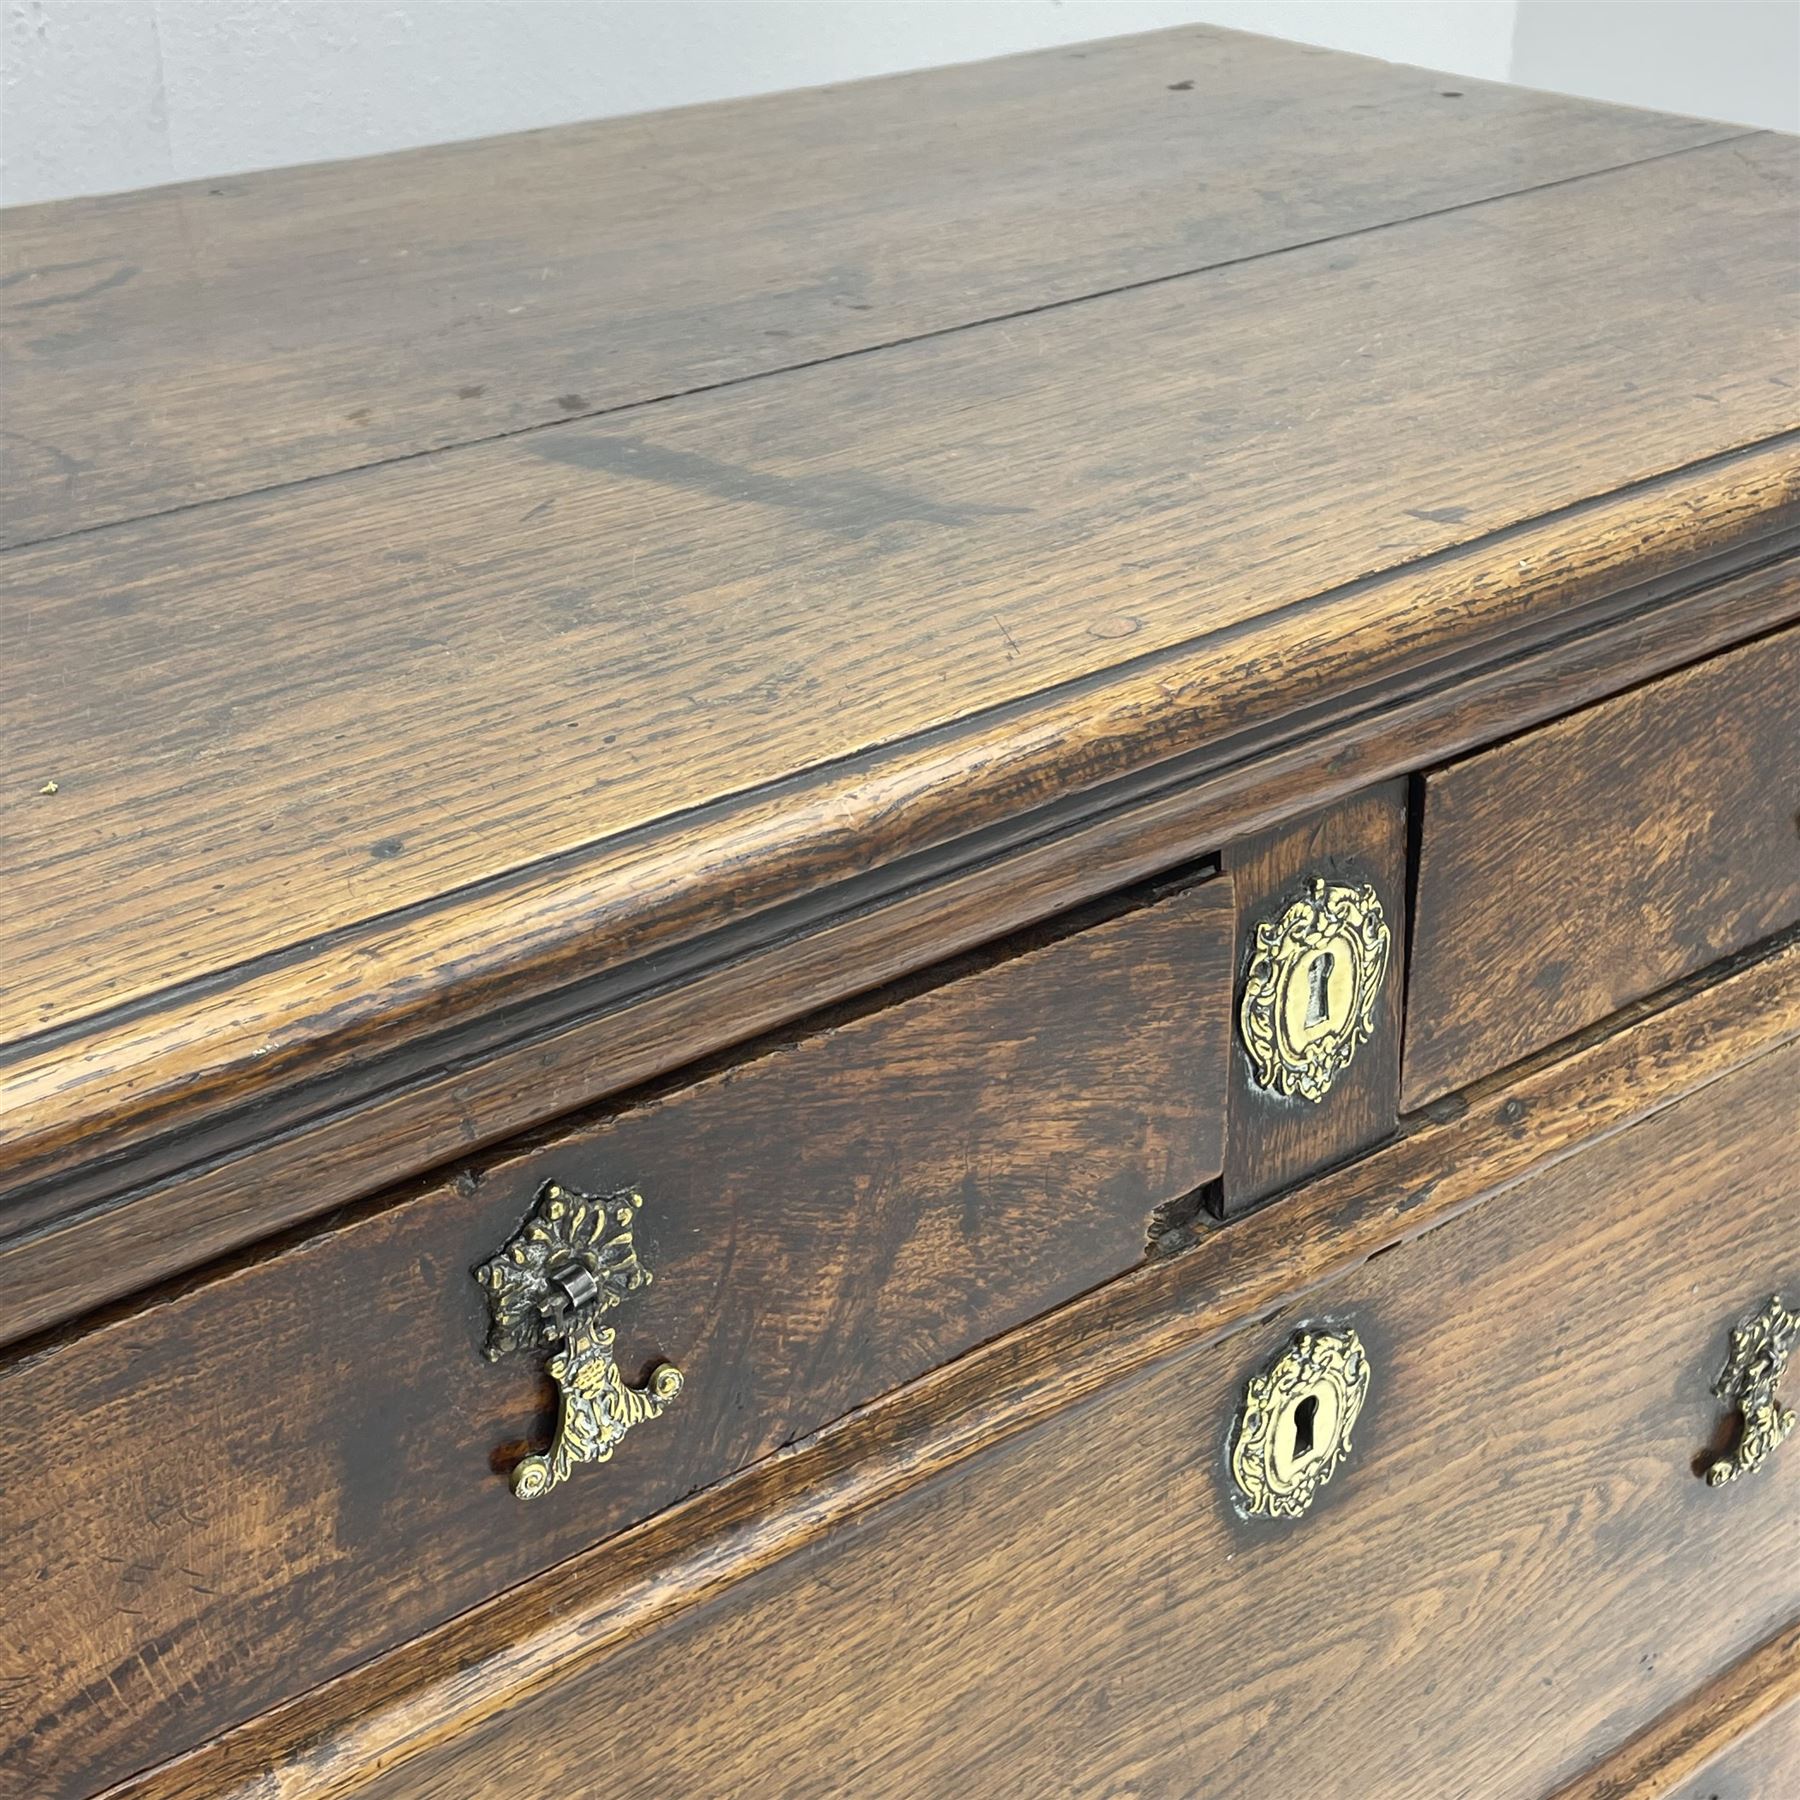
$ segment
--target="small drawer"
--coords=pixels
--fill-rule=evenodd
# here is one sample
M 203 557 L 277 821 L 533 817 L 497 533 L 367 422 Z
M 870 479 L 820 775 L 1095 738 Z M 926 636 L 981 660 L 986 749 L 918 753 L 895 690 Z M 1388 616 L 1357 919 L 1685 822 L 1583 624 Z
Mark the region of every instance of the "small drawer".
M 1800 1124 L 1800 1049 L 1787 1047 L 1370 1260 L 1289 1312 L 1161 1361 L 772 1567 L 359 1789 L 370 1800 L 468 1792 L 497 1770 L 527 1793 L 1001 1795 L 1098 1794 L 1536 1799 L 1599 1761 L 1756 1648 L 1800 1612 L 1800 1432 L 1739 1480 L 1710 1484 L 1707 1469 L 1738 1446 L 1738 1409 L 1713 1392 L 1737 1326 L 1778 1290 L 1800 1305 L 1800 1204 L 1790 1148 Z M 1350 1441 L 1324 1481 L 1292 1479 L 1259 1511 L 1238 1450 L 1256 1418 L 1295 1419 L 1309 1398 L 1314 1458 L 1347 1420 Z M 1295 1347 L 1310 1337 L 1314 1367 L 1290 1380 Z M 653 1717 L 628 1718 L 630 1696 L 654 1696 Z M 1783 1402 L 1800 1400 L 1797 1345 Z
M 1413 1109 L 1607 1016 L 1616 1009 L 1800 919 L 1800 631 L 1790 630 L 1652 684 L 1434 773 L 1426 780 L 1406 1011 L 1402 1104 Z
M 87 1794 L 453 1616 L 1140 1261 L 1153 1209 L 1219 1176 L 1222 1160 L 1234 921 L 1228 879 L 1162 894 L 1061 936 L 1041 936 L 795 1039 L 757 1046 L 731 1066 L 491 1155 L 429 1185 L 354 1212 L 311 1237 L 16 1362 L 0 1376 L 0 1488 L 7 1650 L 22 1660 L 6 1732 L 0 1794 L 25 1800 Z M 514 1497 L 512 1477 L 553 1443 L 558 1411 L 544 1344 L 488 1361 L 492 1307 L 475 1273 L 545 1205 L 553 1183 L 571 1208 L 611 1195 L 601 1282 L 616 1282 L 613 1401 L 642 1413 L 607 1461 L 576 1465 L 538 1498 Z

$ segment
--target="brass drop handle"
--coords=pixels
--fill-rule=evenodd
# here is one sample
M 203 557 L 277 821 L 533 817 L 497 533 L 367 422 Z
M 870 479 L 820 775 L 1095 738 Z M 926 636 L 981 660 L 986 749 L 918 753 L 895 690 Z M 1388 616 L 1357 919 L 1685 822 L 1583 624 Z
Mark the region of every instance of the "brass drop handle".
M 637 1424 L 659 1417 L 684 1387 L 682 1373 L 670 1363 L 657 1364 L 644 1387 L 627 1386 L 612 1355 L 616 1332 L 602 1322 L 606 1313 L 653 1278 L 636 1253 L 633 1231 L 643 1197 L 632 1189 L 598 1197 L 552 1181 L 542 1186 L 533 1208 L 512 1238 L 474 1272 L 489 1300 L 490 1330 L 485 1352 L 491 1361 L 516 1351 L 558 1346 L 546 1366 L 559 1391 L 558 1421 L 549 1451 L 524 1458 L 512 1472 L 511 1489 L 519 1498 L 535 1498 L 562 1482 L 578 1464 L 608 1460 L 624 1435 Z
M 1761 1468 L 1794 1430 L 1797 1416 L 1792 1408 L 1784 1406 L 1776 1390 L 1800 1330 L 1800 1314 L 1788 1309 L 1780 1296 L 1771 1296 L 1761 1311 L 1732 1329 L 1729 1359 L 1714 1386 L 1715 1395 L 1737 1408 L 1741 1422 L 1734 1451 L 1714 1461 L 1707 1470 L 1707 1483 L 1716 1488 Z

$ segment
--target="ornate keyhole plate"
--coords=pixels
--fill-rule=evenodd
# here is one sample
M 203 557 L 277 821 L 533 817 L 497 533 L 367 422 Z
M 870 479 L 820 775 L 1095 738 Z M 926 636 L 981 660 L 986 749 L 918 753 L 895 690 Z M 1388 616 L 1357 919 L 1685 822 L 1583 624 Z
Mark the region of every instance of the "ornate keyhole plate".
M 1280 918 L 1257 925 L 1240 1008 L 1240 1033 L 1258 1085 L 1283 1095 L 1319 1103 L 1371 1034 L 1390 955 L 1391 933 L 1372 885 L 1348 886 L 1314 878 L 1305 896 L 1289 905 Z
M 1231 1447 L 1231 1469 L 1247 1515 L 1293 1518 L 1303 1515 L 1352 1450 L 1351 1434 L 1370 1386 L 1370 1365 L 1357 1333 L 1347 1330 L 1303 1330 L 1292 1339 L 1286 1350 L 1248 1384 Z

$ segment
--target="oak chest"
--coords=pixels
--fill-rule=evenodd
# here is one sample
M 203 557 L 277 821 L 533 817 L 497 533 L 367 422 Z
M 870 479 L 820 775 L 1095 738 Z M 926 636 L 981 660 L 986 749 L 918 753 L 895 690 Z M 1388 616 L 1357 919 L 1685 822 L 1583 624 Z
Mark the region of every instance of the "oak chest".
M 1781 137 L 1480 84 L 1191 28 L 909 77 L 7 213 L 0 221 L 6 462 L 0 637 L 0 1800 L 622 1795 L 1781 1795 L 1800 1778 L 1800 726 L 1800 158 Z

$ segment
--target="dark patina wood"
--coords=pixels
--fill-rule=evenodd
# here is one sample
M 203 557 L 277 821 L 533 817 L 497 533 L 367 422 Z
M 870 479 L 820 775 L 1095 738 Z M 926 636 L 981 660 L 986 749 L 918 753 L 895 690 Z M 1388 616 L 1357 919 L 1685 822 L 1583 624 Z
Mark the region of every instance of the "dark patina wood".
M 1187 1254 L 1150 1262 L 1039 1322 L 987 1344 L 785 1456 L 759 1466 L 397 1652 L 302 1697 L 129 1788 L 133 1800 L 215 1800 L 277 1779 L 283 1800 L 334 1800 L 357 1789 L 371 1768 L 392 1768 L 515 1708 L 546 1683 L 587 1673 L 620 1648 L 937 1476 L 1081 1406 L 1139 1370 L 1221 1341 L 1349 1276 L 1380 1252 L 1449 1224 L 1486 1195 L 1556 1166 L 1585 1146 L 1620 1136 L 1753 1060 L 1800 1039 L 1800 948 L 1792 945 L 1718 980 L 1698 980 L 1677 1005 L 1639 1008 L 1612 1033 L 1416 1125 L 1403 1137 L 1198 1241 Z
M 948 871 L 922 858 L 845 883 L 836 899 L 721 923 L 680 955 L 656 954 L 574 979 L 546 1009 L 515 1003 L 488 1017 L 460 1015 L 380 1056 L 360 1031 L 361 1056 L 337 1056 L 324 1076 L 251 1092 L 198 1128 L 145 1137 L 193 1097 L 178 1054 L 159 1104 L 92 1119 L 89 1133 L 34 1163 L 30 1143 L 0 1142 L 0 1164 L 21 1151 L 30 1177 L 9 1196 L 0 1246 L 0 1339 L 15 1338 L 154 1279 L 609 1092 L 664 1073 L 793 1017 L 1179 862 L 1304 808 L 1546 717 L 1800 612 L 1800 577 L 1791 558 L 1727 581 L 1696 570 L 1583 602 L 1583 591 L 1628 539 L 1636 556 L 1659 534 L 1665 491 L 1654 488 L 1611 517 L 1598 545 L 1583 540 L 1593 521 L 1538 528 L 1525 539 L 1558 564 L 1559 636 L 1523 645 L 1513 636 L 1437 678 L 1379 679 L 1336 704 L 1240 731 L 1101 791 L 1109 803 L 1041 838 L 1043 807 L 1025 816 L 1007 851 Z M 1384 662 L 1367 640 L 1295 651 L 1285 666 L 1290 687 L 1308 687 L 1328 653 Z M 1079 702 L 1059 721 L 1072 769 L 1095 748 Z M 1489 586 L 1480 566 L 1455 574 L 1456 605 L 1474 607 Z M 1671 567 L 1692 547 L 1686 531 L 1674 533 L 1656 554 Z M 133 1153 L 98 1156 L 123 1138 Z M 426 958 L 429 932 L 409 954 Z M 420 960 L 418 980 L 440 978 Z
M 1437 772 L 1426 779 L 1404 1077 L 1405 1105 L 1418 1105 L 1606 1015 L 1618 1006 L 1800 919 L 1800 633 L 1789 630 Z
M 1799 1272 L 1795 1220 L 1800 475 L 1795 143 L 1197 31 L 862 86 L 46 209 L 8 220 L 0 294 L 10 481 L 0 556 L 0 1168 L 0 1798 L 338 1800 L 355 1793 L 1095 1790 L 1541 1794 L 1558 1782 L 1697 1776 L 1774 1706 L 1753 1677 L 1796 1610 L 1792 1460 L 1717 1493 L 1697 1478 L 1728 1425 L 1709 1391 L 1732 1320 Z M 553 1427 L 541 1357 L 488 1362 L 474 1277 L 550 1181 L 645 1195 L 636 1240 L 656 1282 L 609 1316 L 625 1381 L 680 1364 L 674 1406 L 534 1503 L 506 1483 Z M 1271 1105 L 1233 1048 L 1253 927 L 1317 874 L 1375 882 L 1391 929 L 1380 1022 L 1323 1101 Z M 1285 1535 L 1230 1510 L 1222 1451 L 1241 1386 L 1299 1324 L 1346 1317 L 1378 1371 L 1355 1462 Z
M 1259 1083 L 1238 1022 L 1232 1050 L 1227 1154 L 1220 1192 L 1222 1209 L 1228 1215 L 1317 1169 L 1376 1143 L 1392 1130 L 1397 1115 L 1405 969 L 1408 810 L 1406 782 L 1387 783 L 1325 812 L 1309 815 L 1234 844 L 1225 857 L 1239 910 L 1236 1014 L 1242 1016 L 1242 995 L 1259 925 L 1279 920 L 1289 906 L 1306 898 L 1314 880 L 1376 891 L 1391 941 L 1373 1032 L 1319 1102 L 1274 1091 Z
M 1208 882 L 741 1062 L 696 1084 L 470 1166 L 410 1197 L 17 1364 L 0 1377 L 1 1607 L 8 1621 L 0 1690 L 12 1697 L 6 1800 L 83 1794 L 390 1647 L 1138 1262 L 1152 1208 L 1216 1176 L 1221 1164 L 1232 908 L 1223 880 Z M 482 1360 L 485 1309 L 470 1270 L 502 1246 L 551 1177 L 593 1193 L 637 1186 L 646 1202 L 635 1236 L 656 1283 L 610 1315 L 628 1381 L 664 1357 L 681 1366 L 688 1386 L 665 1418 L 638 1426 L 613 1458 L 533 1503 L 512 1498 L 505 1471 L 549 1438 L 551 1393 L 539 1359 Z
M 625 428 L 582 423 L 10 552 L 0 564 L 15 641 L 1 692 L 7 765 L 26 774 L 0 813 L 7 867 L 0 1208 L 29 1232 L 319 1121 L 391 1100 L 409 1080 L 505 1047 L 587 1010 L 579 984 L 629 967 L 648 986 L 666 957 L 713 969 L 793 908 L 884 878 L 901 891 L 942 867 L 995 867 L 981 834 L 1021 830 L 1034 843 L 1080 822 L 1087 797 L 1261 729 L 1302 739 L 1321 709 L 1349 712 L 1561 635 L 1575 606 L 1616 602 L 1711 557 L 1765 557 L 1794 523 L 1787 147 L 1757 137 L 1263 259 L 649 409 Z M 138 1236 L 181 1262 L 253 1236 L 315 1189 L 256 1179 Z M 1734 280 L 1674 292 L 1666 270 L 1730 262 Z M 518 1102 L 469 1114 L 484 1141 L 522 1124 Z M 448 1113 L 437 1096 L 408 1123 L 441 1133 Z
M 1466 1790 L 1498 1800 L 1536 1800 L 1758 1644 L 1800 1611 L 1800 1562 L 1792 1554 L 1800 1459 L 1779 1457 L 1756 1479 L 1713 1491 L 1695 1470 L 1721 1426 L 1711 1387 L 1727 1326 L 1771 1288 L 1800 1282 L 1800 1203 L 1790 1149 L 1800 1122 L 1800 1051 L 1789 1049 L 1520 1185 L 1225 1342 L 1194 1348 L 734 1590 L 564 1684 L 358 1790 L 373 1800 L 464 1790 L 711 1792 L 1018 1795 L 1119 1790 L 1246 1795 L 1341 1793 L 1424 1800 Z M 1304 1320 L 1352 1323 L 1375 1369 L 1352 1458 L 1299 1522 L 1246 1521 L 1234 1514 L 1223 1452 L 1245 1382 Z M 618 1756 L 616 1698 L 654 1691 L 658 1726 Z M 1710 1201 L 1705 1235 L 1688 1230 L 1696 1190 Z

